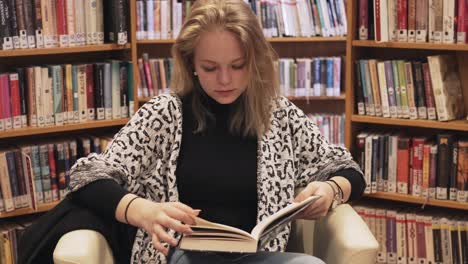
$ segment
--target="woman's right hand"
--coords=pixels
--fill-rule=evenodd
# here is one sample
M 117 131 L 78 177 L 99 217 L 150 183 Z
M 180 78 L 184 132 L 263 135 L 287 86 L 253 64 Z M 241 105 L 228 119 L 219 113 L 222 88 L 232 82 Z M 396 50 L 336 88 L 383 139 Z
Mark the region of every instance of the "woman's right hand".
M 185 204 L 178 202 L 157 203 L 142 198 L 138 198 L 130 204 L 127 214 L 127 218 L 130 224 L 145 229 L 152 237 L 153 247 L 167 256 L 169 250 L 161 244 L 161 241 L 167 242 L 170 246 L 177 246 L 177 240 L 168 234 L 168 228 L 184 234 L 190 234 L 192 231 L 189 225 L 195 225 L 195 217 L 199 214 L 200 210 L 195 210 Z

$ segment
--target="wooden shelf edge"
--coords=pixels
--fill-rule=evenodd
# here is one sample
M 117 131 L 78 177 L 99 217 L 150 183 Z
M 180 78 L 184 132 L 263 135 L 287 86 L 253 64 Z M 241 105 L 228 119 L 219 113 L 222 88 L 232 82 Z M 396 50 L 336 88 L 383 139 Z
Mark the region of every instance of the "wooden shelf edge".
M 344 101 L 345 99 L 345 95 L 343 94 L 339 96 L 311 96 L 307 97 L 303 96 L 287 96 L 288 99 L 294 101 L 305 101 L 309 100 L 310 101 Z M 140 97 L 136 100 L 140 103 L 145 103 L 152 99 L 151 97 Z
M 468 131 L 468 121 L 464 120 L 458 120 L 445 122 L 426 120 L 418 120 L 400 119 L 390 118 L 376 117 L 360 115 L 352 115 L 350 119 L 354 122 L 363 123 L 368 123 L 388 125 L 402 126 L 413 127 L 417 127 L 437 129 L 445 130 L 464 131 Z
M 129 118 L 123 118 L 125 119 L 107 120 L 99 120 L 60 126 L 38 127 L 30 127 L 18 129 L 14 129 L 0 132 L 0 138 L 8 138 L 22 136 L 27 136 L 45 134 L 60 132 L 72 131 L 89 129 L 94 128 L 99 128 L 116 126 L 125 125 L 129 120 Z
M 74 53 L 91 52 L 111 51 L 116 50 L 125 50 L 131 48 L 131 43 L 124 44 L 126 45 L 109 44 L 93 45 L 73 47 L 68 47 L 46 48 L 25 49 L 5 50 L 0 50 L 0 57 L 26 56 L 49 55 Z
M 10 212 L 1 212 L 0 215 L 0 219 L 5 218 L 19 216 L 32 214 L 44 212 L 48 211 L 55 207 L 59 202 L 59 201 L 50 203 L 44 204 L 42 204 L 38 206 L 37 210 L 33 210 L 32 208 L 23 208 L 14 210 Z
M 301 42 L 341 42 L 345 43 L 347 39 L 346 37 L 279 37 L 277 38 L 267 38 L 267 42 L 268 41 L 272 43 L 280 43 Z M 163 44 L 172 44 L 176 41 L 173 39 L 159 39 L 155 40 L 138 40 L 137 43 L 139 45 Z
M 378 192 L 371 194 L 365 194 L 365 197 L 375 198 L 388 200 L 395 201 L 404 202 L 423 205 L 427 205 L 448 208 L 466 210 L 468 210 L 468 203 L 464 203 L 453 201 L 430 199 L 426 202 L 426 199 L 421 197 L 416 197 L 409 195 L 393 193 Z
M 468 44 L 446 44 L 424 43 L 420 43 L 398 42 L 378 42 L 371 40 L 352 40 L 352 46 L 357 47 L 361 47 L 384 48 L 389 48 L 410 49 L 414 49 L 437 50 L 445 50 L 464 51 L 468 51 Z

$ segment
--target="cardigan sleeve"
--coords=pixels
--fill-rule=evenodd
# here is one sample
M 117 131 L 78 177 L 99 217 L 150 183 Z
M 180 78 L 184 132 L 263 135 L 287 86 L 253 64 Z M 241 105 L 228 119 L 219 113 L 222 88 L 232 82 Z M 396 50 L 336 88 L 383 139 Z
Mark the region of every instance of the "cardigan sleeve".
M 305 186 L 312 181 L 322 181 L 326 180 L 337 172 L 347 169 L 354 169 L 357 173 L 356 177 L 361 177 L 364 182 L 364 178 L 362 172 L 358 164 L 353 159 L 349 151 L 344 147 L 328 143 L 326 139 L 321 134 L 317 126 L 297 106 L 290 104 L 288 111 L 290 125 L 293 141 L 293 148 L 295 159 L 295 167 L 297 168 L 296 187 L 301 187 Z
M 164 136 L 171 126 L 175 121 L 174 112 L 177 112 L 174 99 L 170 99 L 169 95 L 162 95 L 154 98 L 149 102 L 140 108 L 127 124 L 115 135 L 112 141 L 104 152 L 100 154 L 93 153 L 84 158 L 80 158 L 71 169 L 70 174 L 70 183 L 69 188 L 72 193 L 97 180 L 107 179 L 111 179 L 115 181 L 130 192 L 135 193 L 142 187 L 138 180 L 140 176 L 150 171 L 153 167 L 156 159 L 161 156 L 167 147 L 162 144 Z

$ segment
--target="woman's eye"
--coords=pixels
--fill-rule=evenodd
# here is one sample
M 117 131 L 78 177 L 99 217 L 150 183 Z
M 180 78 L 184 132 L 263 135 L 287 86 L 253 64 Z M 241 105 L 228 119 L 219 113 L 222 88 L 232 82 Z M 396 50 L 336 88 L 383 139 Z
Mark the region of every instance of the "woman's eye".
M 233 65 L 232 68 L 236 70 L 240 70 L 244 68 L 245 64 L 244 62 L 243 64 L 237 65 Z
M 202 67 L 205 72 L 212 72 L 216 70 L 216 68 L 214 67 Z

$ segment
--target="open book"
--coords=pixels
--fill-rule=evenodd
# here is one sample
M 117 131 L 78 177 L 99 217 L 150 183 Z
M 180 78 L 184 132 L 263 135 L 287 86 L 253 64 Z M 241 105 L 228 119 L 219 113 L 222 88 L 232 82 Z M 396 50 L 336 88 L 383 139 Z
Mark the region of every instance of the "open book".
M 207 221 L 201 218 L 196 217 L 196 224 L 191 226 L 193 231 L 192 234 L 183 236 L 179 244 L 179 248 L 185 250 L 215 251 L 228 252 L 246 252 L 244 253 L 255 252 L 278 234 L 282 227 L 286 224 L 293 220 L 294 216 L 316 201 L 321 196 L 312 196 L 300 202 L 291 204 L 285 207 L 274 214 L 266 218 L 255 226 L 250 234 L 249 233 L 237 228 Z

